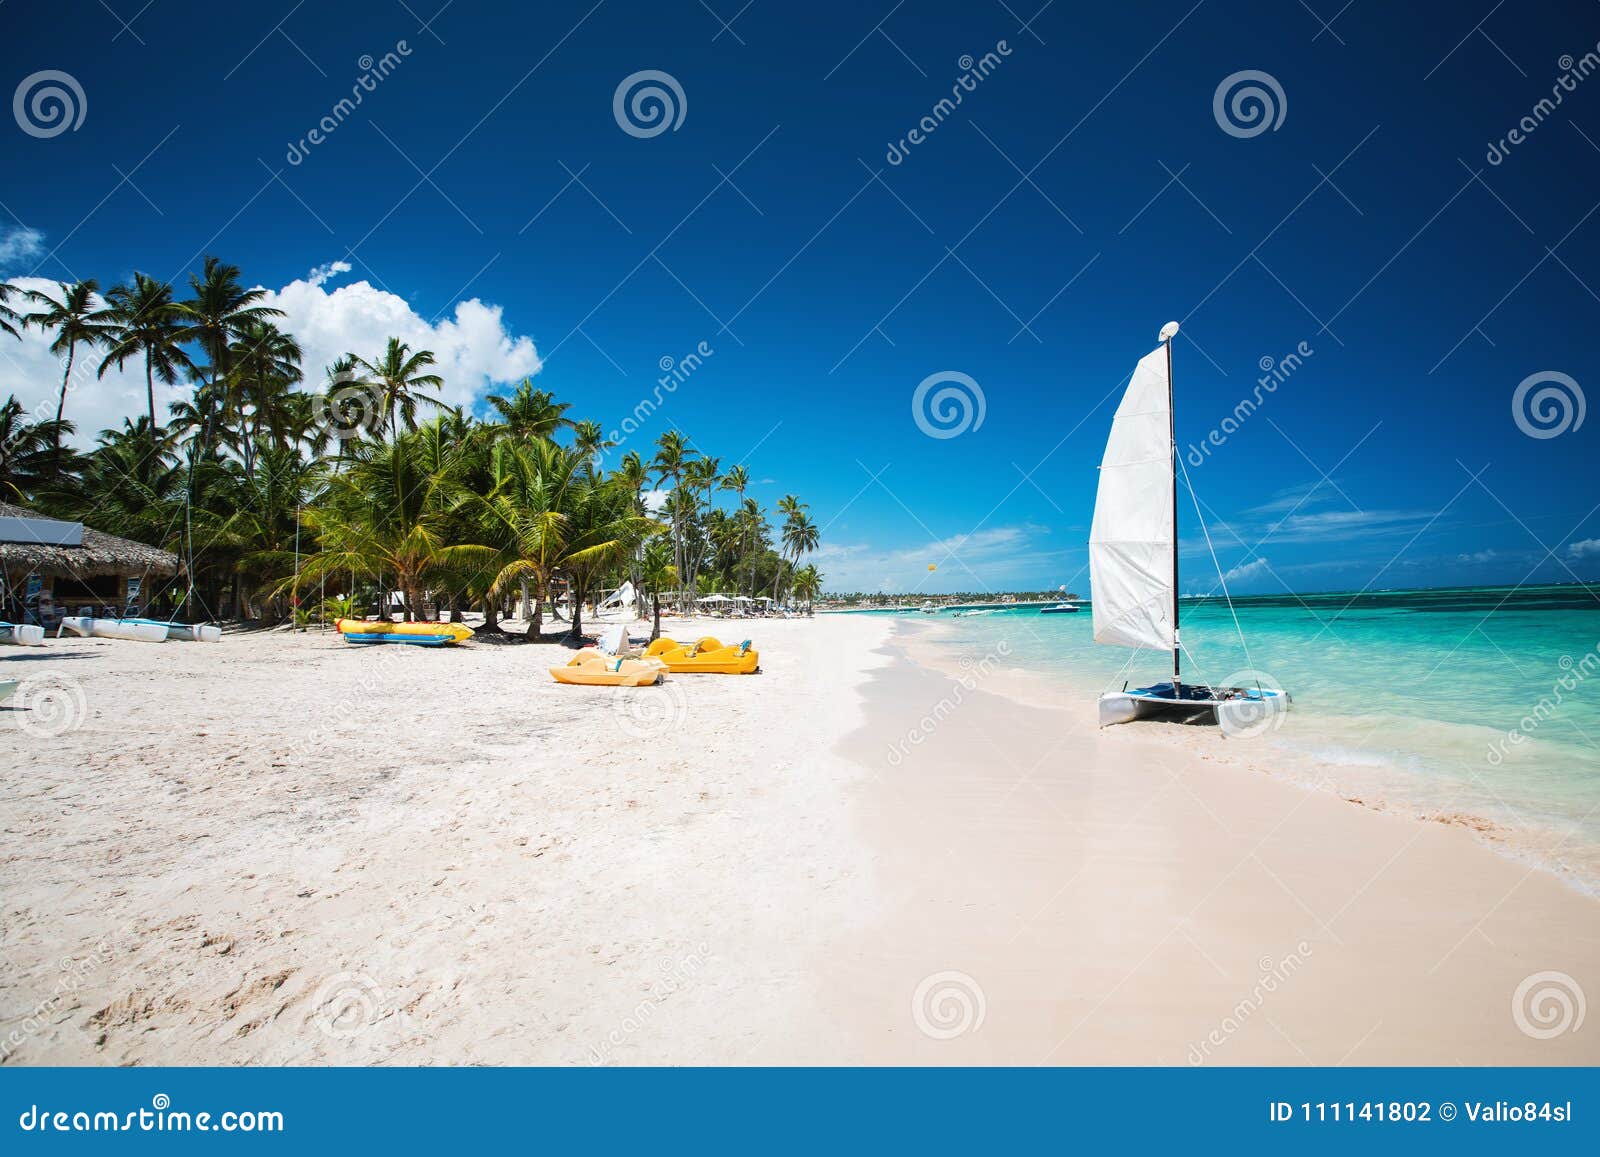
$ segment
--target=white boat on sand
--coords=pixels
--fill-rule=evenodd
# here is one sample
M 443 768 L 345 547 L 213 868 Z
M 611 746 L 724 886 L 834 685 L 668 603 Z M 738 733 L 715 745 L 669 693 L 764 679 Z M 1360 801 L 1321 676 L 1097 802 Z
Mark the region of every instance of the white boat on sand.
M 15 624 L 7 622 L 0 622 L 0 643 L 30 646 L 43 644 L 44 636 L 44 627 L 33 624 Z
M 130 639 L 141 641 L 163 641 L 168 639 L 184 641 L 219 642 L 222 636 L 221 627 L 208 624 L 187 624 L 142 618 L 128 618 L 108 619 L 77 616 L 63 619 L 62 628 L 80 636 Z
M 84 637 L 108 638 L 150 642 L 164 642 L 168 636 L 167 624 L 130 620 L 94 618 L 86 616 L 69 616 L 63 618 L 58 632 L 65 631 Z
M 1170 321 L 1160 332 L 1158 348 L 1139 360 L 1114 419 L 1101 467 L 1090 539 L 1093 633 L 1095 643 L 1171 652 L 1173 673 L 1169 682 L 1103 694 L 1098 701 L 1101 727 L 1147 717 L 1216 722 L 1231 736 L 1262 730 L 1291 705 L 1288 692 L 1254 678 L 1251 686 L 1217 686 L 1181 681 L 1177 538 L 1177 448 L 1174 435 L 1171 343 L 1179 324 Z

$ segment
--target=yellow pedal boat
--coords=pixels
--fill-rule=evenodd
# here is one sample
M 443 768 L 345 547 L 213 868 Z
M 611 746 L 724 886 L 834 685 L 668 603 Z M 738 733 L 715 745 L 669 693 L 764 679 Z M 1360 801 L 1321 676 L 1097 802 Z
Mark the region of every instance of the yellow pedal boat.
M 726 645 L 714 637 L 705 636 L 690 646 L 665 637 L 655 640 L 646 651 L 646 657 L 657 659 L 666 665 L 667 670 L 674 674 L 699 673 L 750 674 L 759 672 L 759 652 L 753 649 L 748 641 L 736 646 Z
M 337 630 L 351 643 L 404 643 L 435 646 L 450 645 L 467 640 L 473 636 L 472 629 L 461 624 L 426 622 L 413 623 L 339 619 L 336 623 Z
M 549 673 L 557 682 L 572 685 L 607 686 L 645 686 L 659 683 L 666 674 L 665 665 L 651 659 L 617 659 L 606 656 L 595 650 L 585 650 L 576 653 L 567 665 L 549 668 Z

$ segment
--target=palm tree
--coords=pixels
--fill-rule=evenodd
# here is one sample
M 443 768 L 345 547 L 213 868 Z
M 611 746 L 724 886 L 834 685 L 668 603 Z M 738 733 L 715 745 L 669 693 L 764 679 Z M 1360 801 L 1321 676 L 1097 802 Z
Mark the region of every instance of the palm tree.
M 766 514 L 755 498 L 746 498 L 742 504 L 739 516 L 749 535 L 749 545 L 745 552 L 748 565 L 748 587 L 753 597 L 756 587 L 756 567 L 761 548 L 766 536 Z
M 419 401 L 442 407 L 441 400 L 422 394 L 422 390 L 439 390 L 443 385 L 443 379 L 436 374 L 423 374 L 419 371 L 435 365 L 435 355 L 429 350 L 414 351 L 397 337 L 390 337 L 384 355 L 377 363 L 356 357 L 356 366 L 370 376 L 382 409 L 388 416 L 388 430 L 392 437 L 399 434 L 398 419 L 403 419 L 408 430 L 416 428 L 416 408 Z
M 489 598 L 501 599 L 514 583 L 530 582 L 534 591 L 534 605 L 525 636 L 536 641 L 542 633 L 543 608 L 551 579 L 566 556 L 573 529 L 568 514 L 581 463 L 577 452 L 541 438 L 526 442 L 504 440 L 494 447 L 495 487 L 486 495 L 467 494 L 464 501 L 476 508 L 483 523 L 483 537 L 492 542 L 504 543 L 504 559 L 490 586 Z
M 178 305 L 178 313 L 184 324 L 183 340 L 196 342 L 210 363 L 194 371 L 202 386 L 197 401 L 203 412 L 200 436 L 203 443 L 209 444 L 223 399 L 219 387 L 229 370 L 234 343 L 250 324 L 283 316 L 282 310 L 260 304 L 267 294 L 264 288 L 245 289 L 240 282 L 240 270 L 210 255 L 204 258 L 202 274 L 189 277 L 193 296 Z
M 744 465 L 734 465 L 721 480 L 720 489 L 734 493 L 736 514 L 741 524 L 739 559 L 742 563 L 746 552 L 746 533 L 748 529 L 741 514 L 745 499 L 745 493 L 750 483 L 749 471 Z M 742 594 L 742 586 L 735 591 Z
M 193 364 L 181 347 L 184 335 L 171 285 L 135 271 L 131 285 L 117 285 L 106 296 L 114 312 L 118 331 L 97 373 L 101 378 L 113 364 L 120 369 L 129 358 L 142 354 L 146 370 L 149 431 L 152 450 L 156 447 L 158 435 L 153 386 L 157 378 L 167 385 L 176 384 L 181 373 L 193 371 Z
M 60 299 L 38 290 L 26 290 L 27 298 L 44 308 L 28 314 L 22 319 L 25 326 L 32 325 L 44 331 L 54 331 L 56 335 L 48 350 L 57 356 L 66 355 L 54 430 L 58 439 L 63 430 L 63 414 L 77 348 L 81 343 L 91 347 L 111 344 L 117 333 L 116 310 L 102 303 L 97 306 L 98 284 L 93 278 L 75 284 L 59 283 Z
M 659 536 L 651 539 L 646 543 L 642 557 L 642 575 L 643 589 L 649 592 L 653 613 L 653 626 L 649 641 L 653 642 L 661 636 L 660 620 L 661 616 L 660 599 L 662 593 L 673 588 L 679 580 L 672 562 L 671 543 Z
M 657 450 L 652 465 L 658 476 L 658 483 L 670 481 L 672 485 L 671 517 L 674 565 L 679 581 L 679 606 L 683 603 L 682 584 L 686 571 L 683 555 L 683 505 L 681 491 L 685 470 L 697 453 L 690 447 L 687 437 L 677 430 L 668 430 L 657 439 Z
M 582 636 L 582 608 L 589 593 L 596 588 L 601 576 L 631 554 L 648 533 L 659 527 L 652 519 L 634 513 L 630 494 L 615 478 L 601 479 L 586 469 L 580 473 L 572 490 L 569 521 L 572 532 L 560 567 L 569 581 L 572 596 L 573 618 L 570 635 L 575 638 Z
M 575 422 L 563 416 L 571 404 L 556 402 L 553 393 L 534 389 L 530 379 L 525 379 L 516 386 L 512 396 L 489 395 L 487 400 L 496 411 L 512 435 L 528 439 L 551 438 L 559 431 L 573 426 Z
M 624 456 L 614 476 L 632 494 L 632 508 L 635 514 L 648 515 L 645 493 L 649 485 L 649 469 L 636 451 L 628 451 Z M 629 561 L 630 578 L 636 591 L 636 605 L 642 612 L 644 593 L 639 556 L 636 551 Z
M 224 414 L 232 420 L 247 478 L 254 482 L 254 467 L 264 426 L 273 437 L 273 444 L 281 443 L 292 418 L 290 397 L 293 385 L 303 380 L 300 365 L 302 351 L 296 340 L 267 321 L 251 321 L 243 327 L 229 354 L 231 369 L 225 381 Z
M 794 594 L 805 601 L 808 615 L 812 613 L 810 605 L 820 591 L 823 577 L 814 565 L 809 564 L 795 572 L 793 583 Z
M 780 561 L 788 557 L 791 547 L 790 540 L 791 528 L 798 518 L 805 518 L 803 512 L 808 508 L 808 504 L 801 503 L 796 495 L 790 494 L 779 500 L 778 509 L 785 517 L 785 524 L 782 534 L 782 549 L 780 553 Z M 773 599 L 777 600 L 779 596 L 779 585 L 784 575 L 784 568 L 780 564 L 774 579 Z
M 820 533 L 817 527 L 803 511 L 796 511 L 790 517 L 784 528 L 783 535 L 783 544 L 791 560 L 791 566 L 797 563 L 802 556 L 816 549 L 819 543 Z
M 448 544 L 443 533 L 449 508 L 447 481 L 427 471 L 422 440 L 415 435 L 401 435 L 392 442 L 372 444 L 344 473 L 331 477 L 325 503 L 305 510 L 302 518 L 320 539 L 320 550 L 303 562 L 297 585 L 304 587 L 322 578 L 358 574 L 392 582 L 404 595 L 408 622 L 419 611 L 428 579 L 441 572 L 494 564 L 498 552 L 477 544 Z M 278 594 L 296 587 L 293 577 L 278 587 Z
M 618 443 L 606 439 L 604 431 L 600 423 L 590 420 L 582 420 L 573 424 L 575 446 L 585 457 L 586 461 L 593 463 L 597 456 L 603 455 L 605 451 L 615 447 Z
M 7 305 L 13 293 L 17 292 L 17 288 L 0 279 L 0 330 L 20 340 L 21 335 L 17 327 L 23 322 L 22 315 Z
M 686 502 L 685 516 L 697 530 L 697 539 L 692 549 L 686 549 L 689 571 L 688 584 L 690 591 L 697 591 L 700 572 L 710 541 L 700 518 L 702 498 L 717 488 L 720 483 L 720 458 L 703 456 L 686 464 L 683 477 L 683 489 Z
M 12 395 L 0 407 L 0 494 L 13 499 L 24 499 L 36 492 L 60 472 L 59 449 L 62 434 L 73 433 L 71 422 L 29 421 L 20 402 Z

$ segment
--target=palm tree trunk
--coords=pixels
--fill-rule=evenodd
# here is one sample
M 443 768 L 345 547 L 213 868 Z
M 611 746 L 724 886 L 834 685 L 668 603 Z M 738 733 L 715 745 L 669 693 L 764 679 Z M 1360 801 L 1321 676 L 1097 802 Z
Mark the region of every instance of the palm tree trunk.
M 580 638 L 582 634 L 582 620 L 583 602 L 586 592 L 584 586 L 574 581 L 570 587 L 573 600 L 573 615 L 570 633 L 574 638 Z
M 153 386 L 153 377 L 149 351 L 147 349 L 146 357 L 147 397 L 150 425 L 150 440 L 153 452 L 158 444 L 155 413 Z
M 661 612 L 659 594 L 652 591 L 653 617 L 653 628 L 650 639 L 652 643 L 661 637 Z
M 536 585 L 537 593 L 532 612 L 526 632 L 526 638 L 531 641 L 537 641 L 541 637 L 542 629 L 543 604 L 548 585 L 548 579 L 540 579 Z
M 58 474 L 60 470 L 61 430 L 61 423 L 63 418 L 65 401 L 69 387 L 70 380 L 75 354 L 75 342 L 69 342 L 69 353 L 63 376 L 56 417 L 56 425 L 54 429 L 55 469 Z

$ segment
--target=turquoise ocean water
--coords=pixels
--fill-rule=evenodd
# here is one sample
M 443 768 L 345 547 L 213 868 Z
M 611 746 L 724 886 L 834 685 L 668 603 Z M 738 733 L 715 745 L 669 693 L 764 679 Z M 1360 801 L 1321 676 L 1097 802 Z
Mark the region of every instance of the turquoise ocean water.
M 1581 886 L 1600 891 L 1600 584 L 1242 598 L 1234 602 L 1249 658 L 1223 600 L 1185 600 L 1180 607 L 1186 678 L 1219 682 L 1251 668 L 1291 692 L 1295 708 L 1275 732 L 1237 742 L 1272 745 L 1278 766 L 1371 804 L 1494 824 L 1491 838 L 1511 852 L 1562 870 Z M 1074 615 L 1041 615 L 1035 606 L 970 617 L 915 615 L 941 625 L 929 643 L 975 662 L 1006 641 L 1006 667 L 1043 675 L 1086 700 L 1129 679 L 1136 686 L 1164 679 L 1170 663 L 1161 654 L 1094 645 L 1089 607 Z

